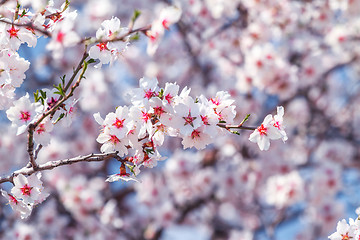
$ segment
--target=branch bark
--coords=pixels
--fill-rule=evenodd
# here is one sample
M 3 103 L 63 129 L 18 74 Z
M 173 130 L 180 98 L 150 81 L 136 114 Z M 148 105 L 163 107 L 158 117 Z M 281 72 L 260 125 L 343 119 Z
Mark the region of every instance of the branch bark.
M 13 182 L 13 178 L 18 175 L 21 174 L 28 176 L 34 174 L 34 173 L 46 170 L 50 170 L 60 166 L 69 165 L 80 162 L 98 162 L 107 160 L 112 158 L 116 158 L 118 160 L 122 161 L 122 160 L 117 154 L 117 152 L 111 152 L 113 153 L 108 153 L 96 154 L 92 153 L 85 156 L 79 156 L 77 157 L 60 160 L 48 162 L 41 165 L 40 165 L 35 169 L 32 167 L 27 166 L 20 169 L 11 174 L 11 175 L 3 177 L 0 177 L 0 184 L 2 183 L 9 182 Z

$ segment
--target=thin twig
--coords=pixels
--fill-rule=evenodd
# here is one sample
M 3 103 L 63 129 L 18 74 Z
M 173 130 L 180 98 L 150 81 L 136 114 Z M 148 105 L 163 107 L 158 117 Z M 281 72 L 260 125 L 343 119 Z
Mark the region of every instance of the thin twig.
M 87 44 L 92 44 L 105 42 L 109 42 L 124 41 L 126 37 L 127 37 L 131 34 L 139 32 L 141 32 L 145 34 L 146 32 L 147 31 L 151 29 L 151 25 L 149 25 L 147 26 L 131 30 L 129 29 L 130 30 L 126 33 L 120 36 L 108 39 L 96 39 L 95 41 L 91 41 L 91 38 L 87 38 L 80 41 L 79 43 L 81 43 L 90 42 Z
M 10 175 L 5 177 L 0 177 L 0 184 L 6 182 L 13 182 L 13 178 L 18 175 L 20 174 L 25 175 L 27 176 L 40 171 L 49 170 L 53 169 L 57 167 L 65 165 L 69 165 L 80 162 L 84 162 L 105 161 L 105 160 L 117 157 L 117 152 L 111 152 L 113 153 L 92 154 L 94 153 L 84 156 L 79 156 L 77 157 L 60 160 L 48 162 L 38 166 L 37 169 L 35 169 L 31 167 L 25 167 L 20 169 L 16 171 Z
M 55 105 L 44 113 L 42 115 L 36 122 L 29 125 L 28 130 L 28 144 L 27 151 L 29 155 L 29 161 L 34 169 L 36 171 L 38 167 L 34 157 L 34 142 L 33 137 L 36 127 L 48 116 L 55 113 L 60 106 L 62 106 L 64 102 L 72 96 L 75 89 L 78 87 L 81 80 L 86 70 L 86 64 L 83 64 L 88 55 L 85 51 L 82 59 L 78 66 L 78 67 L 74 72 L 71 78 L 71 83 L 82 67 L 84 69 L 83 70 L 79 77 L 78 81 L 77 81 L 66 96 L 61 99 L 61 97 L 59 100 Z
M 256 127 L 252 127 L 242 126 L 242 124 L 234 125 L 228 125 L 223 123 L 219 123 L 218 125 L 217 123 L 217 126 L 222 128 L 229 129 L 233 128 L 238 129 L 250 130 L 254 130 L 258 129 Z

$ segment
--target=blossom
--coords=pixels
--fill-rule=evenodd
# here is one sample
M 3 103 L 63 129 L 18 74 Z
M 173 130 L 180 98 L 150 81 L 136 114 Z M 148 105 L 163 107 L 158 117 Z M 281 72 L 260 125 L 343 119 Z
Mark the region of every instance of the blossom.
M 106 126 L 97 138 L 96 141 L 102 144 L 101 148 L 101 152 L 106 153 L 112 152 L 114 151 L 118 151 L 118 155 L 122 157 L 123 156 L 128 153 L 127 146 L 129 143 L 128 139 L 124 138 L 119 139 L 115 134 L 111 133 L 111 129 L 107 127 Z
M 284 127 L 283 122 L 284 108 L 282 106 L 278 106 L 277 109 L 277 114 L 274 116 L 273 125 L 275 127 L 278 129 L 282 137 L 281 137 L 284 143 L 288 138 L 287 135 L 285 131 L 285 125 Z
M 32 208 L 30 205 L 26 204 L 22 201 L 21 200 L 16 198 L 14 195 L 10 194 L 5 191 L 1 189 L 1 192 L 3 196 L 7 199 L 11 207 L 14 211 L 19 212 L 22 219 L 26 218 L 31 214 Z
M 169 27 L 175 23 L 179 21 L 182 13 L 182 10 L 179 8 L 174 6 L 170 6 L 161 10 L 160 15 L 159 13 L 159 18 L 155 20 L 152 24 L 151 29 L 146 33 L 149 38 L 149 40 L 147 48 L 147 52 L 151 57 L 155 53 L 164 34 L 164 29 L 169 30 Z
M 182 142 L 184 149 L 192 147 L 194 147 L 199 150 L 203 149 L 209 144 L 213 142 L 213 141 L 209 135 L 204 131 L 205 127 L 203 126 L 193 130 L 191 134 L 188 136 L 184 136 Z
M 62 57 L 64 48 L 73 46 L 80 41 L 80 38 L 77 33 L 73 30 L 74 26 L 75 19 L 77 16 L 76 10 L 70 14 L 67 14 L 65 18 L 54 25 L 54 28 L 52 33 L 53 37 L 52 36 L 51 40 L 46 47 L 49 50 L 53 51 L 53 54 L 54 58 L 58 59 Z
M 103 21 L 101 25 L 102 27 L 97 30 L 96 35 L 96 39 L 101 41 L 91 47 L 89 51 L 89 57 L 100 60 L 99 64 L 96 65 L 96 67 L 100 67 L 104 64 L 112 63 L 115 60 L 125 51 L 129 43 L 129 37 L 125 37 L 124 41 L 111 42 L 111 40 L 116 38 L 117 36 L 121 36 L 127 33 L 127 28 L 120 27 L 120 21 L 117 17 L 113 17 L 109 20 Z
M 13 99 L 15 95 L 14 90 L 15 92 L 15 88 L 9 84 L 5 84 L 0 86 L 0 109 L 2 110 L 9 107 L 12 103 L 12 99 Z
M 139 80 L 139 84 L 140 88 L 133 89 L 129 94 L 131 94 L 131 101 L 133 105 L 142 105 L 147 106 L 149 102 L 149 100 L 153 97 L 155 97 L 155 94 L 158 89 L 158 80 L 155 78 L 150 78 L 144 77 Z
M 303 199 L 304 197 L 304 185 L 303 180 L 300 175 L 296 170 L 292 172 L 285 175 L 278 175 L 272 176 L 267 179 L 266 188 L 264 194 L 265 198 L 268 204 L 274 205 L 278 208 L 282 208 L 291 204 L 293 204 Z
M 0 85 L 5 84 L 9 84 L 14 87 L 20 87 L 23 82 L 25 78 L 25 72 L 29 69 L 30 63 L 24 59 L 20 57 L 18 53 L 13 53 L 9 51 L 1 51 L 0 60 Z
M 193 132 L 196 129 L 201 126 L 202 123 L 200 115 L 200 104 L 195 102 L 193 98 L 189 96 L 185 97 L 182 102 L 178 104 L 174 107 L 175 113 L 175 115 L 171 123 L 173 128 L 179 129 L 180 133 L 185 136 L 190 136 Z
M 7 116 L 10 121 L 12 121 L 12 125 L 13 127 L 17 127 L 17 135 L 24 133 L 27 127 L 34 119 L 36 114 L 37 109 L 35 103 L 31 103 L 29 99 L 29 94 L 27 93 L 26 95 L 15 101 L 14 102 L 14 106 L 10 107 L 6 112 Z
M 178 93 L 179 89 L 179 85 L 178 85 L 175 83 L 166 83 L 163 95 L 163 100 L 165 107 L 167 104 L 172 105 L 174 104 L 174 98 Z
M 41 191 L 43 190 L 41 178 L 41 173 L 37 173 L 39 174 L 34 174 L 26 178 L 24 175 L 20 174 L 16 176 L 13 178 L 14 186 L 11 191 L 14 197 L 18 199 L 23 199 L 24 203 L 28 203 L 32 204 L 35 203 L 41 199 Z
M 116 135 L 116 137 L 120 139 L 125 137 L 125 136 L 128 132 L 129 128 L 128 130 L 127 124 L 129 123 L 128 114 L 128 109 L 129 108 L 120 106 L 116 108 L 116 112 L 115 113 L 111 112 L 106 116 L 104 121 L 103 124 L 107 126 L 112 134 Z
M 249 140 L 258 144 L 260 150 L 268 150 L 270 146 L 270 139 L 273 140 L 282 138 L 284 142 L 285 140 L 286 142 L 287 137 L 283 127 L 282 124 L 283 118 L 282 120 L 283 114 L 283 107 L 279 107 L 278 110 L 278 115 L 277 113 L 276 118 L 275 120 L 271 114 L 270 114 L 266 116 L 262 124 L 250 135 Z
M 22 27 L 20 27 L 10 24 L 4 23 L 0 23 L 0 39 L 1 45 L 5 48 L 11 49 L 13 51 L 17 51 L 22 43 L 26 43 L 30 47 L 35 47 L 35 46 L 37 42 L 37 38 L 34 32 L 30 29 Z M 30 22 L 30 20 L 26 15 L 18 18 L 14 23 L 19 24 L 26 24 Z M 9 22 L 11 22 L 11 20 L 7 19 L 5 19 Z
M 355 234 L 356 226 L 347 224 L 346 220 L 344 219 L 343 219 L 337 223 L 337 231 L 329 236 L 328 238 L 332 240 L 346 240 L 355 239 L 356 233 Z
M 35 129 L 34 134 L 34 138 L 35 142 L 44 146 L 48 145 L 50 142 L 50 137 L 51 139 L 50 133 L 53 129 L 53 124 L 49 117 L 46 117 Z

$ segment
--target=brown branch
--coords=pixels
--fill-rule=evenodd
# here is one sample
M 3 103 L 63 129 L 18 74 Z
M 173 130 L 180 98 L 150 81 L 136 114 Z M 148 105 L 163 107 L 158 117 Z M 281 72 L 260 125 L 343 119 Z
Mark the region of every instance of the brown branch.
M 234 125 L 228 125 L 224 123 L 220 123 L 216 125 L 219 127 L 224 128 L 228 130 L 232 128 L 239 129 L 250 130 L 254 130 L 258 129 L 256 127 L 252 127 L 242 126 L 242 124 Z
M 127 37 L 131 34 L 139 32 L 146 34 L 146 30 L 147 31 L 151 29 L 151 25 L 150 25 L 143 27 L 131 30 L 131 29 L 126 33 L 120 36 L 108 39 L 97 39 L 94 41 L 91 40 L 91 38 L 87 38 L 80 41 L 79 43 L 87 43 L 88 45 L 97 43 L 108 42 L 124 41 L 126 37 Z
M 27 166 L 20 169 L 11 174 L 11 175 L 3 177 L 0 177 L 0 184 L 6 182 L 13 182 L 13 178 L 18 175 L 21 174 L 28 176 L 34 173 L 41 171 L 54 169 L 54 168 L 65 165 L 69 165 L 80 162 L 93 162 L 98 161 L 96 162 L 104 161 L 108 159 L 115 158 L 119 160 L 117 153 L 118 152 L 114 152 L 110 153 L 94 154 L 89 154 L 85 156 L 79 156 L 77 157 L 54 161 L 48 162 L 38 166 L 37 169 L 32 168 Z
M 64 97 L 60 98 L 58 102 L 51 108 L 44 113 L 42 115 L 36 122 L 29 125 L 28 130 L 28 144 L 27 151 L 29 155 L 29 161 L 35 171 L 38 167 L 34 157 L 34 142 L 33 138 L 34 132 L 37 126 L 48 116 L 53 114 L 62 106 L 64 102 L 72 96 L 75 89 L 78 87 L 81 80 L 82 79 L 87 67 L 87 64 L 83 64 L 85 60 L 88 56 L 88 53 L 85 52 L 82 59 L 77 68 L 74 72 L 69 82 L 72 83 L 73 80 L 76 76 L 82 67 L 83 70 L 80 75 L 77 81 L 71 88 L 69 93 Z M 66 93 L 67 88 L 64 92 Z
M 64 89 L 65 94 L 70 87 L 74 80 L 76 76 L 83 66 L 83 63 L 88 56 L 88 53 L 85 51 L 82 58 L 79 63 L 77 67 L 74 71 L 72 76 L 70 78 L 67 84 Z M 61 95 L 60 100 L 62 97 Z

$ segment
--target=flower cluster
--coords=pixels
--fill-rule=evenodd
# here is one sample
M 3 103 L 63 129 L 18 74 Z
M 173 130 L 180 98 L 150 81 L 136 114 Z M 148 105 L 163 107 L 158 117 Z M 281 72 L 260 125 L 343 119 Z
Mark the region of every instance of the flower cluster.
M 23 134 L 26 130 L 30 124 L 36 122 L 41 117 L 43 113 L 50 109 L 57 104 L 60 99 L 61 95 L 56 93 L 56 89 L 42 89 L 39 94 L 40 96 L 36 95 L 35 100 L 37 102 L 31 102 L 30 98 L 28 93 L 24 96 L 17 100 L 13 102 L 13 106 L 10 107 L 6 112 L 8 118 L 12 123 L 12 127 L 17 128 L 17 135 Z M 36 143 L 46 146 L 50 141 L 50 133 L 53 129 L 54 124 L 62 119 L 62 123 L 66 126 L 70 126 L 75 110 L 74 106 L 77 101 L 73 100 L 74 101 L 67 102 L 61 105 L 58 111 L 54 113 L 53 117 L 47 117 L 42 120 L 35 129 L 34 134 L 34 139 Z
M 30 47 L 35 47 L 37 43 L 37 38 L 41 36 L 52 36 L 46 48 L 52 51 L 54 58 L 59 58 L 63 56 L 63 52 L 65 48 L 73 46 L 80 41 L 80 38 L 74 30 L 74 23 L 78 12 L 69 10 L 69 2 L 66 1 L 60 8 L 55 7 L 53 1 L 49 1 L 46 5 L 40 4 L 35 4 L 32 10 L 36 10 L 36 13 L 31 12 L 30 10 L 19 4 L 14 14 L 4 15 L 0 24 L 0 109 L 4 109 L 9 108 L 6 112 L 8 118 L 11 122 L 13 127 L 17 128 L 17 135 L 24 133 L 29 124 L 33 123 L 38 120 L 43 113 L 55 105 L 61 94 L 54 97 L 55 90 L 51 91 L 46 89 L 42 90 L 40 98 L 35 97 L 35 103 L 32 103 L 28 93 L 24 96 L 14 101 L 15 89 L 21 87 L 25 77 L 25 72 L 29 69 L 30 63 L 19 56 L 18 51 L 21 45 L 26 43 Z M 53 127 L 53 123 L 57 121 L 59 116 L 66 117 L 72 115 L 72 104 L 62 105 L 63 111 L 58 111 L 52 119 L 46 118 L 40 122 L 34 132 L 34 138 L 36 143 L 44 145 L 48 144 L 50 140 L 49 132 L 51 132 Z M 45 93 L 49 93 L 47 97 Z M 42 98 L 41 102 L 38 101 Z
M 179 21 L 182 12 L 180 8 L 178 7 L 173 6 L 169 6 L 161 10 L 161 11 L 158 18 L 152 23 L 151 29 L 147 32 L 147 36 L 149 37 L 149 42 L 147 48 L 147 52 L 149 55 L 153 55 L 156 51 L 159 45 L 159 44 L 165 33 L 165 30 L 169 30 L 169 27 L 175 23 Z
M 125 37 L 122 41 L 112 41 L 119 37 L 120 37 L 127 33 L 128 29 L 120 26 L 121 23 L 119 19 L 113 16 L 110 20 L 106 20 L 101 24 L 102 28 L 98 29 L 96 33 L 96 38 L 99 42 L 90 48 L 89 52 L 89 56 L 100 61 L 97 67 L 101 67 L 103 63 L 104 64 L 112 63 L 114 61 L 125 51 L 129 43 L 129 36 Z
M 199 150 L 204 148 L 215 141 L 216 137 L 225 130 L 217 127 L 217 123 L 232 123 L 236 114 L 235 111 L 234 100 L 230 99 L 230 95 L 225 92 L 218 92 L 215 97 L 208 99 L 204 96 L 195 99 L 189 95 L 191 89 L 185 88 L 179 93 L 179 86 L 174 83 L 167 83 L 164 89 L 159 89 L 157 79 L 153 78 L 142 78 L 140 81 L 140 87 L 131 91 L 132 107 L 117 107 L 116 111 L 106 115 L 105 119 L 102 119 L 99 113 L 94 115 L 95 119 L 103 127 L 97 141 L 102 144 L 101 151 L 105 153 L 116 151 L 121 158 L 129 153 L 128 149 L 131 148 L 133 152 L 132 157 L 128 157 L 128 161 L 133 163 L 138 170 L 140 166 L 151 167 L 156 166 L 158 161 L 163 159 L 156 148 L 163 145 L 166 136 L 178 137 L 182 138 L 182 142 L 184 149 L 194 147 Z
M 99 113 L 94 114 L 95 120 L 101 125 L 102 129 L 96 141 L 102 143 L 101 152 L 108 153 L 116 151 L 120 157 L 130 155 L 124 159 L 133 165 L 127 165 L 134 174 L 140 173 L 140 166 L 152 168 L 157 165 L 157 161 L 165 159 L 158 153 L 158 147 L 162 145 L 166 136 L 182 138 L 183 149 L 194 147 L 199 150 L 214 142 L 218 136 L 223 134 L 226 130 L 217 125 L 221 123 L 232 124 L 236 115 L 234 103 L 229 93 L 223 91 L 217 92 L 215 96 L 209 99 L 202 95 L 195 99 L 189 95 L 191 90 L 186 87 L 179 93 L 179 86 L 175 83 L 166 83 L 165 88 L 159 88 L 157 79 L 143 77 L 140 81 L 140 88 L 133 89 L 130 94 L 132 107 L 122 106 L 117 107 L 115 112 L 111 112 L 103 119 Z M 284 111 L 283 107 L 278 107 L 278 114 L 273 117 L 269 115 L 265 118 L 264 123 L 250 136 L 250 140 L 258 143 L 261 150 L 267 150 L 270 144 L 269 139 L 283 138 L 284 142 L 287 138 L 283 125 L 283 117 Z M 120 173 L 112 177 L 108 181 L 123 179 L 128 180 L 129 176 L 123 164 Z
M 42 181 L 40 180 L 41 176 L 41 173 L 31 175 L 27 179 L 24 175 L 20 174 L 14 177 L 13 181 L 15 186 L 11 189 L 11 193 L 7 193 L 5 190 L 1 190 L 2 195 L 8 200 L 10 205 L 14 211 L 20 213 L 21 218 L 27 218 L 30 214 L 34 206 L 42 202 L 46 199 L 49 194 L 43 191 Z

